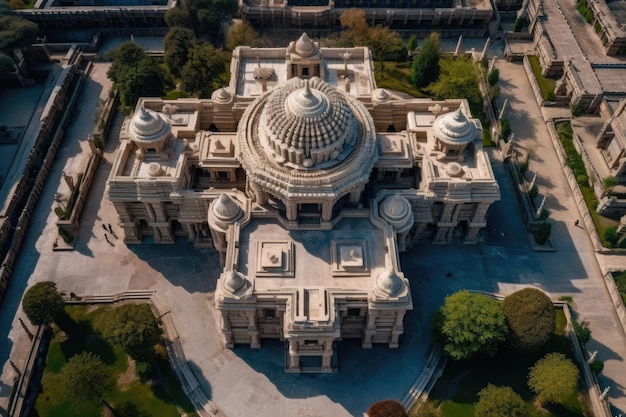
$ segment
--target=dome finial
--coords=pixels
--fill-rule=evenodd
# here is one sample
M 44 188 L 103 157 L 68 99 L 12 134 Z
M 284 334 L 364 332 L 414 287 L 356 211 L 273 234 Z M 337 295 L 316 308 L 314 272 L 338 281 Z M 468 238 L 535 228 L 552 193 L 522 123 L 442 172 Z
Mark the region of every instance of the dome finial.
M 305 86 L 304 97 L 310 98 L 312 95 L 312 93 L 310 88 L 309 79 L 306 79 L 305 82 Z

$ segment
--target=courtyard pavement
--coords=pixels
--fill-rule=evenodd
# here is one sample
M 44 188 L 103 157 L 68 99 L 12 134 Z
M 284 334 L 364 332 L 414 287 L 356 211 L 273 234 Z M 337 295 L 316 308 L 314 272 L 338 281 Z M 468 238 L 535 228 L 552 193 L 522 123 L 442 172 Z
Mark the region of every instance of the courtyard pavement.
M 117 141 L 108 141 L 105 151 L 107 163 L 99 167 L 83 214 L 74 252 L 52 252 L 55 234 L 54 196 L 62 182 L 61 171 L 83 149 L 74 142 L 84 133 L 81 126 L 75 139 L 66 138 L 49 176 L 30 225 L 5 298 L 0 308 L 0 337 L 7 341 L 0 346 L 0 363 L 4 363 L 0 385 L 0 406 L 6 408 L 14 374 L 9 358 L 20 368 L 26 359 L 29 341 L 17 318 L 26 318 L 19 306 L 23 291 L 38 281 L 51 280 L 57 282 L 60 290 L 80 294 L 109 294 L 136 289 L 154 289 L 168 306 L 190 366 L 211 401 L 228 417 L 248 415 L 280 417 L 311 416 L 360 416 L 372 402 L 386 398 L 401 400 L 422 369 L 431 344 L 429 317 L 442 303 L 445 296 L 460 289 L 481 290 L 503 294 L 528 286 L 540 287 L 555 299 L 562 295 L 572 295 L 579 318 L 589 320 L 593 339 L 587 348 L 599 351 L 598 359 L 605 361 L 605 369 L 600 377 L 601 388 L 611 386 L 609 397 L 616 413 L 626 411 L 626 367 L 624 363 L 626 340 L 603 283 L 601 268 L 585 230 L 573 225 L 580 215 L 555 154 L 521 65 L 499 61 L 503 97 L 508 97 L 511 107 L 507 112 L 519 145 L 536 149 L 529 168 L 539 173 L 538 185 L 549 192 L 548 206 L 553 224 L 552 238 L 557 248 L 555 253 L 537 253 L 532 251 L 512 189 L 497 151 L 490 150 L 493 168 L 501 188 L 502 199 L 490 209 L 484 243 L 467 247 L 459 241 L 447 246 L 417 245 L 401 257 L 402 269 L 411 282 L 415 309 L 405 318 L 406 330 L 398 350 L 378 346 L 365 351 L 356 340 L 338 343 L 338 373 L 330 375 L 296 375 L 283 373 L 284 344 L 264 340 L 260 350 L 241 347 L 231 350 L 224 348 L 217 327 L 217 315 L 213 305 L 213 293 L 219 273 L 218 258 L 214 251 L 194 248 L 192 244 L 180 240 L 175 245 L 153 245 L 146 239 L 142 245 L 125 246 L 119 238 L 105 242 L 102 225 L 110 223 L 118 236 L 122 235 L 113 206 L 104 198 L 106 181 L 117 145 Z M 87 106 L 107 86 L 96 79 L 86 89 L 79 107 Z M 86 111 L 78 113 L 74 125 L 93 124 L 93 115 Z M 625 257 L 599 260 L 626 266 Z M 91 76 L 96 77 L 105 70 L 99 66 Z M 119 128 L 122 119 L 118 116 L 114 125 Z

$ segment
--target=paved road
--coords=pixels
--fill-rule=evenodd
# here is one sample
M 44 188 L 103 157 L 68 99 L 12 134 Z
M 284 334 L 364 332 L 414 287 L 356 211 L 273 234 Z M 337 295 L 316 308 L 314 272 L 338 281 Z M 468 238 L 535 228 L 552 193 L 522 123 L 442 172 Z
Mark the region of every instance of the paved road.
M 0 309 L 0 337 L 8 342 L 0 345 L 0 362 L 4 363 L 0 388 L 0 405 L 6 406 L 14 372 L 8 363 L 9 357 L 19 366 L 23 364 L 28 339 L 16 319 L 24 316 L 17 306 L 26 287 L 42 280 L 54 279 L 62 290 L 80 294 L 113 293 L 129 289 L 155 289 L 168 305 L 190 365 L 210 399 L 228 416 L 360 416 L 373 401 L 385 398 L 401 399 L 420 371 L 430 343 L 429 314 L 440 306 L 446 295 L 463 288 L 477 289 L 505 294 L 530 285 L 546 290 L 555 298 L 563 294 L 573 295 L 579 316 L 590 321 L 594 339 L 590 346 L 607 365 L 601 379 L 602 388 L 611 384 L 610 399 L 619 410 L 626 410 L 623 390 L 626 380 L 623 358 L 626 353 L 626 343 L 610 305 L 598 265 L 585 231 L 572 225 L 579 214 L 547 137 L 540 113 L 533 101 L 520 65 L 500 62 L 502 89 L 512 106 L 507 115 L 521 144 L 537 149 L 530 168 L 540 172 L 539 186 L 551 193 L 548 205 L 554 225 L 553 238 L 558 249 L 556 253 L 536 253 L 532 251 L 502 163 L 495 159 L 492 165 L 500 184 L 503 199 L 490 209 L 484 243 L 467 247 L 459 242 L 448 246 L 418 245 L 401 258 L 403 270 L 411 281 L 415 308 L 406 318 L 407 331 L 397 351 L 378 347 L 364 351 L 355 342 L 342 342 L 338 349 L 339 373 L 335 375 L 288 375 L 283 373 L 284 347 L 281 343 L 264 342 L 261 351 L 241 347 L 233 350 L 223 349 L 217 330 L 217 316 L 211 301 L 219 270 L 217 257 L 213 251 L 197 249 L 185 241 L 172 245 L 145 244 L 128 247 L 118 240 L 106 243 L 101 225 L 110 222 L 120 236 L 113 207 L 103 196 L 110 164 L 102 165 L 95 179 L 82 220 L 75 251 L 62 253 L 51 251 L 55 234 L 53 206 L 65 159 L 59 159 L 54 165 L 31 224 L 5 301 Z M 71 141 L 66 141 L 61 151 L 64 158 L 79 148 Z M 116 143 L 109 142 L 106 149 L 108 162 L 112 161 Z M 91 115 L 81 114 L 78 118 L 84 122 Z

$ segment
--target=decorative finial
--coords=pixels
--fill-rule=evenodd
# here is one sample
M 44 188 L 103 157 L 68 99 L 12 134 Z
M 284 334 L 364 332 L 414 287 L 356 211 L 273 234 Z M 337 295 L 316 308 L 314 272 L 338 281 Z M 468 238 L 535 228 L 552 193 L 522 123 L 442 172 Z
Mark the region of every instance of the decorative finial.
M 304 96 L 308 98 L 309 98 L 313 95 L 312 94 L 309 83 L 309 79 L 306 79 L 305 82 L 305 89 Z

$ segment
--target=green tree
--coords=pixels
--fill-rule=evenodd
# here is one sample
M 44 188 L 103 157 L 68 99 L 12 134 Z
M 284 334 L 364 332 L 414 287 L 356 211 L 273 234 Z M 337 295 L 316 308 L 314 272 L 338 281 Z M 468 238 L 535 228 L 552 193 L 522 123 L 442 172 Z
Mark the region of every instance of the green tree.
M 388 28 L 383 26 L 378 26 L 368 29 L 365 46 L 366 44 L 372 52 L 373 58 L 381 63 L 381 76 L 384 76 L 384 61 L 390 59 L 395 59 L 406 56 L 406 52 L 402 40 L 397 32 L 392 31 Z
M 413 52 L 417 49 L 418 45 L 418 40 L 419 38 L 417 33 L 413 33 L 415 34 L 412 34 L 407 43 L 406 47 L 409 52 Z
M 57 290 L 56 283 L 49 281 L 43 281 L 34 285 L 27 290 L 22 301 L 22 306 L 26 315 L 33 325 L 48 325 L 54 321 L 64 310 L 64 302 L 62 297 Z
M 195 44 L 190 53 L 190 60 L 186 63 L 181 71 L 181 86 L 183 90 L 188 92 L 201 98 L 208 98 L 215 89 L 219 88 L 221 81 L 221 77 L 225 70 L 225 63 L 223 59 L 210 44 Z
M 170 71 L 174 76 L 178 77 L 183 67 L 189 58 L 189 52 L 194 44 L 194 35 L 192 30 L 184 27 L 174 27 L 169 30 L 164 39 L 164 61 Z
M 488 78 L 487 78 L 489 86 L 495 86 L 495 85 L 499 80 L 499 70 L 495 68 L 488 74 Z
M 0 16 L 0 50 L 10 55 L 13 49 L 30 46 L 36 39 L 36 35 L 38 30 L 38 25 L 20 17 L 12 14 L 4 14 Z
M 128 108 L 133 108 L 140 97 L 159 97 L 164 94 L 167 84 L 165 74 L 165 70 L 153 59 L 147 55 L 141 46 L 134 42 L 131 41 L 123 43 L 120 47 L 109 52 L 108 56 L 112 59 L 112 63 L 107 73 L 108 78 L 112 80 L 114 85 L 120 92 L 122 106 Z
M 557 403 L 565 402 L 568 398 L 576 392 L 578 384 L 579 371 L 575 364 L 562 353 L 549 353 L 537 362 L 530 370 L 528 378 L 528 384 L 532 391 L 536 393 L 540 403 L 544 404 L 548 402 Z
M 591 331 L 589 327 L 589 323 L 586 321 L 577 322 L 579 321 L 573 319 L 572 324 L 576 336 L 581 346 L 585 345 L 590 341 L 591 337 Z
M 238 9 L 238 0 L 186 0 L 185 2 L 188 9 L 191 22 L 195 33 L 197 37 L 209 36 L 211 39 L 216 40 L 220 37 L 222 24 L 225 21 L 231 18 Z
M 229 29 L 226 38 L 226 48 L 232 51 L 238 46 L 260 47 L 264 46 L 264 41 L 252 26 L 246 22 L 244 22 L 237 24 L 233 24 Z
M 182 27 L 190 29 L 193 29 L 193 25 L 189 13 L 189 11 L 184 2 L 178 2 L 176 7 L 173 7 L 168 10 L 165 15 L 165 22 L 169 28 L 178 27 Z
M 112 310 L 111 314 L 107 315 L 106 319 L 103 324 L 102 335 L 113 344 L 121 346 L 132 358 L 139 360 L 150 360 L 154 355 L 154 347 L 159 341 L 162 332 L 158 321 L 153 314 L 148 304 L 126 304 Z
M 411 79 L 416 88 L 424 88 L 439 78 L 440 70 L 439 62 L 441 54 L 440 43 L 440 35 L 437 33 L 431 33 L 428 37 L 417 55 L 414 57 L 411 70 Z
M 479 392 L 479 400 L 474 409 L 474 417 L 526 417 L 529 415 L 527 407 L 523 400 L 511 387 L 505 386 L 497 386 L 490 384 Z
M 506 319 L 497 301 L 483 294 L 473 293 L 464 290 L 447 297 L 443 305 L 435 315 L 435 330 L 443 344 L 444 351 L 454 360 L 461 360 L 468 359 L 478 352 L 494 355 L 497 351 L 498 345 L 506 339 L 507 329 Z
M 448 58 L 440 60 L 441 68 L 441 74 L 438 80 L 428 86 L 427 90 L 434 95 L 436 99 L 446 99 L 463 97 L 467 99 L 474 114 L 479 113 L 482 108 L 482 97 L 479 86 L 477 65 L 468 57 L 462 57 L 458 58 Z
M 72 357 L 61 369 L 59 375 L 64 389 L 68 397 L 81 401 L 88 402 L 96 400 L 100 401 L 108 408 L 113 411 L 113 407 L 106 401 L 104 395 L 110 392 L 115 386 L 115 380 L 113 375 L 97 355 L 91 352 L 83 352 Z
M 502 309 L 508 323 L 509 329 L 508 341 L 511 347 L 523 353 L 530 353 L 538 351 L 549 339 L 554 330 L 556 314 L 552 301 L 546 294 L 535 288 L 524 288 L 505 297 L 502 303 Z
M 375 402 L 371 405 L 367 411 L 367 417 L 408 417 L 408 415 L 404 408 L 401 404 L 394 400 L 383 400 Z

